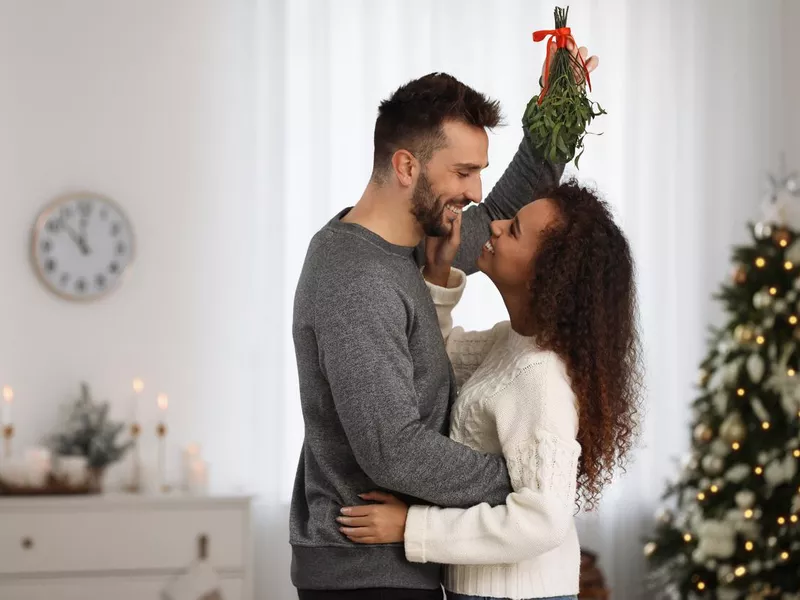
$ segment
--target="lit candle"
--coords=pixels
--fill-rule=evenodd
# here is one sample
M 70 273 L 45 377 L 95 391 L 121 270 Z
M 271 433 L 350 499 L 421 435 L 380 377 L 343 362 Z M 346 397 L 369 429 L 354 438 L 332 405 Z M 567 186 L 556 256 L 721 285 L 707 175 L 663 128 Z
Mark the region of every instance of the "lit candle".
M 191 480 L 191 469 L 193 462 L 200 459 L 200 446 L 196 443 L 191 443 L 184 449 L 183 456 L 183 483 L 184 489 L 189 489 Z
M 157 404 L 163 418 L 168 408 L 168 396 L 164 393 L 160 393 L 157 397 Z
M 12 420 L 11 417 L 11 408 L 13 401 L 13 391 L 11 387 L 7 385 L 3 387 L 3 399 L 2 424 L 10 424 Z
M 139 397 L 143 391 L 144 387 L 143 381 L 139 378 L 135 378 L 132 383 L 132 387 L 134 392 L 133 405 L 133 410 L 132 423 L 138 423 L 138 413 Z
M 196 459 L 190 464 L 188 478 L 188 491 L 193 494 L 203 494 L 207 492 L 208 486 L 208 464 L 201 459 Z

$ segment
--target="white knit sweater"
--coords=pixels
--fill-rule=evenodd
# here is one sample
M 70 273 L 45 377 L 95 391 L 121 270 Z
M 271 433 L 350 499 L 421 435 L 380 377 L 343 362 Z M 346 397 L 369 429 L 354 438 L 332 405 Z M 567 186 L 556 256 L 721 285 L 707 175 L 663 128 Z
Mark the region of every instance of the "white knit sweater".
M 538 349 L 532 338 L 520 336 L 505 321 L 488 331 L 467 333 L 461 328 L 452 329 L 451 312 L 463 293 L 466 276 L 453 268 L 447 288 L 429 285 L 460 390 L 451 418 L 451 439 L 481 451 L 505 455 L 513 489 L 503 506 L 491 507 L 486 503 L 466 509 L 413 506 L 409 510 L 405 534 L 405 556 L 412 562 L 434 562 L 447 564 L 444 584 L 448 590 L 469 595 L 516 599 L 545 598 L 579 593 L 580 550 L 574 521 L 577 471 L 580 447 L 576 440 L 578 421 L 575 400 L 563 362 L 553 353 Z

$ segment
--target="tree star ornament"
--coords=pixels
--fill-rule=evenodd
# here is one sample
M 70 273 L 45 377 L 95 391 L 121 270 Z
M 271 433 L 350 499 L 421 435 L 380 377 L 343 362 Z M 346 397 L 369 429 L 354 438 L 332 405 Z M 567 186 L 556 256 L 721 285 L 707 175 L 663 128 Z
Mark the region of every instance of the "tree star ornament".
M 795 229 L 800 228 L 800 206 L 798 206 L 798 198 L 800 198 L 800 179 L 796 172 L 786 172 L 785 156 L 781 155 L 779 174 L 768 174 L 766 184 L 767 189 L 761 204 L 762 216 L 760 224 L 777 226 L 778 230 L 785 230 L 787 226 L 794 226 Z M 763 238 L 759 237 L 757 230 L 756 237 L 764 239 L 772 234 L 772 227 L 769 233 L 765 234 Z M 780 244 L 779 238 L 776 243 Z

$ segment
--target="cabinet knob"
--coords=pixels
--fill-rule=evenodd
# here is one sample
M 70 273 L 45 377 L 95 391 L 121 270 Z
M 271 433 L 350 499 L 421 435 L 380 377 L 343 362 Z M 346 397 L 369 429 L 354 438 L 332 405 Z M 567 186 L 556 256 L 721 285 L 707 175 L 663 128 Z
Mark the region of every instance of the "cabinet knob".
M 206 560 L 208 557 L 208 552 L 209 540 L 207 534 L 201 534 L 198 538 L 198 558 L 201 560 Z
M 32 548 L 34 544 L 33 540 L 29 537 L 26 537 L 21 540 L 21 545 L 23 549 L 28 550 Z

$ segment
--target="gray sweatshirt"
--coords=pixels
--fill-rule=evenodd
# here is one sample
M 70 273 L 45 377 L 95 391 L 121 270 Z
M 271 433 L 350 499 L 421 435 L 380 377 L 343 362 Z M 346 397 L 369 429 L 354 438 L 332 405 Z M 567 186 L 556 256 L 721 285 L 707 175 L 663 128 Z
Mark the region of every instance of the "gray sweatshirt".
M 347 209 L 330 221 L 311 241 L 295 295 L 293 330 L 305 432 L 291 504 L 290 539 L 293 550 L 291 578 L 298 589 L 354 589 L 379 587 L 433 589 L 440 586 L 440 566 L 433 564 L 412 564 L 405 560 L 403 544 L 355 545 L 340 533 L 336 519 L 342 506 L 364 503 L 356 495 L 378 489 L 393 492 L 409 503 L 465 507 L 485 502 L 501 505 L 511 490 L 504 458 L 475 451 L 448 439 L 449 412 L 456 395 L 454 377 L 439 328 L 435 309 L 419 269 L 424 260 L 423 248 L 397 247 L 361 226 L 340 222 Z M 534 157 L 527 140 L 523 140 L 509 167 L 483 203 L 465 210 L 462 220 L 462 244 L 454 265 L 468 273 L 473 273 L 482 246 L 490 236 L 490 220 L 509 219 L 540 190 L 559 181 L 564 168 Z

